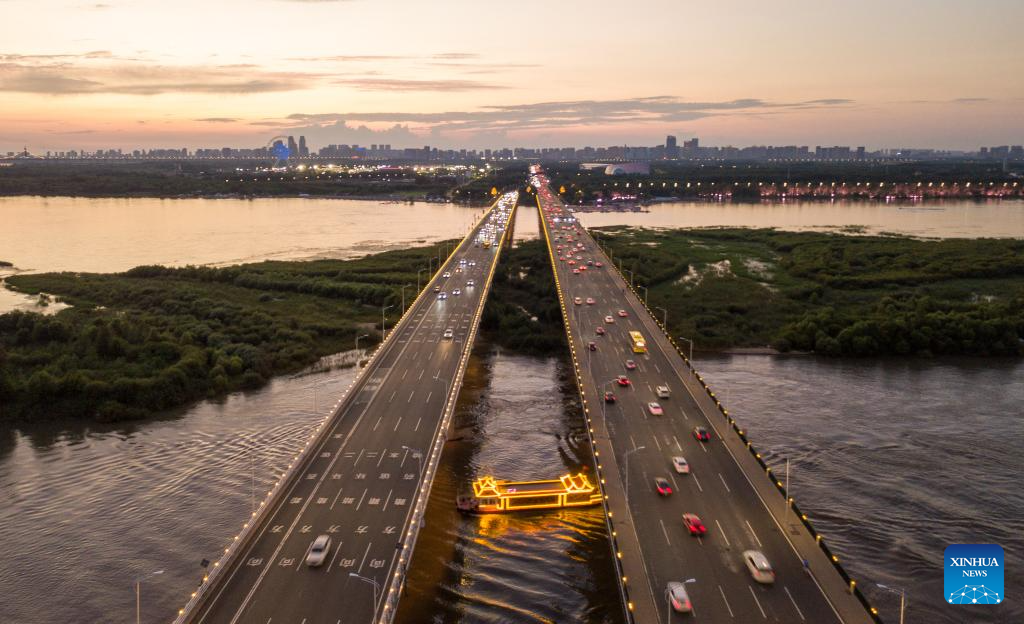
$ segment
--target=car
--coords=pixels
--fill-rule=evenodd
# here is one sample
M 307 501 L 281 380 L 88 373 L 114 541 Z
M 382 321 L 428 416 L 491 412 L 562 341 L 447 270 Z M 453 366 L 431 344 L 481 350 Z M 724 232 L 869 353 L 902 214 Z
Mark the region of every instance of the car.
M 477 265 L 476 261 L 472 261 L 472 260 L 468 262 L 468 264 L 469 266 L 474 267 Z
M 444 331 L 443 335 L 444 339 L 448 340 L 453 339 L 454 334 L 453 329 L 449 328 Z
M 451 273 L 449 272 L 444 272 L 442 276 L 444 278 L 449 278 L 451 277 Z
M 599 326 L 595 329 L 595 333 L 598 335 L 605 335 L 606 331 L 604 327 L 603 326 Z
M 568 262 L 569 265 L 575 265 L 576 263 L 576 261 L 571 259 L 569 259 Z
M 631 359 L 627 359 L 625 362 L 625 368 L 628 370 L 634 370 L 638 367 L 635 361 Z
M 692 611 L 692 605 L 685 588 L 685 584 L 681 582 L 669 582 L 666 587 L 666 592 L 673 610 L 680 613 L 688 613 Z
M 604 399 L 605 403 L 615 403 L 617 399 L 614 393 L 610 391 L 606 391 L 604 394 Z
M 690 466 L 685 458 L 681 456 L 676 456 L 672 458 L 672 464 L 677 474 L 690 474 Z
M 559 261 L 563 261 L 564 263 L 565 259 L 563 256 L 560 256 L 558 257 Z
M 710 435 L 707 429 L 700 426 L 694 427 L 693 433 L 694 437 L 699 441 L 704 442 L 710 441 Z
M 573 274 L 580 274 L 580 270 L 578 269 L 573 269 Z
M 671 485 L 668 480 L 662 477 L 656 477 L 654 480 L 656 489 L 659 495 L 664 496 L 668 496 L 672 494 L 672 490 Z
M 656 393 L 659 399 L 668 399 L 671 397 L 671 393 L 670 388 L 666 385 L 660 385 L 656 387 Z
M 580 271 L 585 271 L 587 270 L 587 266 L 583 265 L 580 265 L 579 268 Z
M 468 261 L 466 260 L 468 259 L 460 259 L 459 262 L 460 265 L 466 265 Z
M 459 266 L 460 267 L 456 267 L 455 272 L 456 273 L 462 273 L 463 271 L 463 267 Z
M 583 301 L 581 297 L 575 297 L 574 300 L 574 304 L 576 305 L 580 305 L 584 302 Z
M 443 300 L 447 299 L 448 296 L 446 292 L 443 291 L 438 294 L 438 298 L 439 300 Z
M 586 304 L 589 305 L 593 305 L 596 303 L 595 299 L 591 298 L 588 297 L 586 300 Z
M 326 559 L 331 547 L 331 538 L 325 534 L 321 534 L 316 537 L 312 543 L 306 557 L 306 565 L 312 567 L 317 567 L 323 564 Z
M 617 313 L 619 317 L 624 318 L 628 317 L 628 314 L 626 310 L 622 309 L 619 309 Z
M 767 584 L 774 583 L 775 577 L 775 573 L 767 559 L 762 552 L 754 550 L 749 550 L 742 553 L 743 559 L 747 568 L 754 580 L 760 583 Z
M 595 351 L 597 350 L 597 346 L 595 342 L 591 341 L 588 344 L 588 349 L 591 351 Z
M 659 416 L 663 414 L 663 410 L 661 406 L 656 402 L 649 402 L 647 405 L 649 411 L 651 415 Z
M 696 514 L 688 513 L 684 513 L 682 516 L 683 523 L 689 532 L 691 536 L 701 536 L 706 534 L 707 530 L 700 518 Z
M 453 290 L 452 293 L 453 296 L 457 296 L 461 295 L 461 290 L 457 288 Z
M 440 288 L 439 286 L 435 286 L 433 290 L 434 293 L 436 293 L 440 292 Z
M 594 261 L 592 260 L 588 260 L 587 263 L 588 266 L 592 266 L 594 265 Z
M 473 287 L 475 286 L 475 282 L 473 279 L 469 279 L 466 284 L 467 288 Z
M 598 268 L 602 268 L 604 266 L 602 262 L 598 261 L 597 263 L 596 261 L 594 266 Z
M 619 375 L 616 380 L 617 384 L 622 387 L 626 387 L 632 385 L 628 377 L 624 375 Z
M 607 324 L 612 324 L 615 322 L 613 317 L 609 315 L 604 318 L 604 322 Z

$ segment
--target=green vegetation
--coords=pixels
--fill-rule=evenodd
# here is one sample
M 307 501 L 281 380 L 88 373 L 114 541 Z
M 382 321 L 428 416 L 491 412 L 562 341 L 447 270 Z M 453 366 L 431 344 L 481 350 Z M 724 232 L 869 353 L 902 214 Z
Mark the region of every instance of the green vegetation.
M 52 316 L 18 312 L 0 315 L 0 420 L 75 417 L 113 420 L 142 417 L 147 413 L 237 389 L 258 387 L 273 375 L 298 370 L 321 356 L 353 348 L 356 334 L 378 334 L 381 305 L 394 305 L 388 320 L 394 323 L 401 300 L 400 286 L 417 283 L 417 274 L 444 244 L 389 252 L 349 261 L 268 262 L 222 268 L 142 266 L 121 274 L 86 274 L 60 273 L 14 276 L 7 280 L 24 293 L 52 293 L 73 306 Z M 360 344 L 367 346 L 379 336 L 372 335 Z
M 491 292 L 481 320 L 481 330 L 486 332 L 492 342 L 514 351 L 539 355 L 562 353 L 566 349 L 565 332 L 555 290 L 548 252 L 543 240 L 524 241 L 517 247 L 503 252 L 494 276 Z
M 781 351 L 798 350 L 838 356 L 961 354 L 990 355 L 1023 355 L 1024 346 L 1024 240 L 995 239 L 926 241 L 900 237 L 852 236 L 824 233 L 799 233 L 745 229 L 649 230 L 611 228 L 594 231 L 622 268 L 634 271 L 636 283 L 648 286 L 651 307 L 667 308 L 670 332 L 695 339 L 698 348 L 715 349 L 772 345 Z

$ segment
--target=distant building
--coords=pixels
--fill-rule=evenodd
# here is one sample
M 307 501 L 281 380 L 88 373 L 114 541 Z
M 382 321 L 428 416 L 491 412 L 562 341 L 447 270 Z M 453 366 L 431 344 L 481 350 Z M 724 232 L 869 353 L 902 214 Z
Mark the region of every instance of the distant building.
M 305 136 L 300 136 L 298 144 L 298 155 L 303 158 L 308 158 L 310 154 L 309 149 L 308 149 Z
M 622 175 L 631 174 L 650 175 L 650 163 L 645 163 L 635 162 L 633 163 L 620 163 L 607 165 L 605 168 L 605 175 Z
M 293 136 L 288 136 L 288 142 L 287 146 L 289 154 L 289 157 L 298 157 L 299 155 L 298 147 Z

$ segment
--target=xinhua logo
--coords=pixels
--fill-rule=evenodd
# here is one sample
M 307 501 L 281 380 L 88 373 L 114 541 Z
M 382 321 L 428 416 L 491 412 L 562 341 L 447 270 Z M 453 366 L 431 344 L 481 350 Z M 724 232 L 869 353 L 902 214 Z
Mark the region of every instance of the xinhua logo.
M 945 598 L 948 604 L 1000 604 L 1004 599 L 1004 553 L 1002 548 L 995 544 L 954 544 L 946 548 L 944 558 L 944 581 Z

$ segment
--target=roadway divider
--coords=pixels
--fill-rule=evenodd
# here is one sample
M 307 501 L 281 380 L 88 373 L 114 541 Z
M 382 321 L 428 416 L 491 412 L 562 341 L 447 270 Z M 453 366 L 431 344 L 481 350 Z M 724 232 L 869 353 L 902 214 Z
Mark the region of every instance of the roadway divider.
M 498 264 L 505 239 L 509 234 L 509 223 L 514 219 L 516 207 L 513 201 L 499 244 L 492 246 L 495 254 L 469 332 L 465 341 L 457 370 L 447 397 L 442 417 L 435 432 L 429 458 L 425 463 L 415 504 L 403 542 L 399 545 L 401 551 L 397 568 L 387 581 L 387 591 L 383 597 L 383 605 L 378 624 L 389 624 L 395 617 L 409 565 L 428 504 L 434 476 L 447 440 L 447 434 L 461 388 L 465 372 L 496 268 Z M 469 242 L 467 237 L 459 247 Z
M 570 317 L 559 278 L 549 232 L 548 223 L 539 199 L 539 193 L 534 193 L 548 251 L 560 307 L 562 312 L 567 341 L 570 349 L 581 408 L 584 413 L 588 438 L 594 458 L 598 486 L 601 491 L 603 508 L 607 532 L 611 547 L 625 620 L 629 624 L 637 622 L 634 616 L 635 606 L 630 597 L 627 574 L 624 569 L 625 564 L 623 552 L 615 525 L 609 496 L 606 491 L 606 479 L 602 461 L 610 461 L 615 464 L 614 454 L 609 446 L 611 458 L 601 459 L 590 414 L 582 377 L 576 354 L 570 322 Z M 638 566 L 643 569 L 642 555 L 627 563 Z M 618 480 L 618 470 L 612 470 L 612 479 Z M 624 508 L 628 519 L 628 507 Z
M 848 591 L 854 595 L 875 622 L 883 622 L 876 607 L 871 605 L 854 580 L 840 563 L 840 558 L 828 546 L 822 536 L 813 526 L 806 513 L 801 512 L 793 497 L 788 496 L 784 483 L 775 476 L 771 467 L 766 464 L 761 455 L 754 446 L 746 432 L 729 413 L 708 384 L 696 370 L 690 360 L 673 338 L 668 329 L 658 318 L 619 268 L 615 266 L 604 250 L 591 235 L 591 240 L 600 251 L 607 262 L 629 288 L 654 322 L 661 330 L 665 337 L 683 360 L 708 399 L 713 402 L 714 408 L 725 420 L 760 466 L 776 490 L 783 498 L 785 505 L 793 510 L 795 515 L 814 539 L 818 546 L 847 585 Z M 774 514 L 770 507 L 769 512 Z
M 312 460 L 309 451 L 319 445 L 329 429 L 327 425 L 339 417 L 349 398 L 356 395 L 361 390 L 367 373 L 390 345 L 394 336 L 421 299 L 430 291 L 430 287 L 443 272 L 457 252 L 470 239 L 468 234 L 448 255 L 424 286 L 393 327 L 391 333 L 387 334 L 336 403 L 332 411 L 322 419 L 319 424 L 258 506 L 217 560 L 212 563 L 212 569 L 203 576 L 199 587 L 190 594 L 190 598 L 177 614 L 173 624 L 183 624 L 188 621 L 194 611 L 204 603 L 209 591 L 238 554 L 244 551 L 257 534 L 256 528 L 265 520 L 275 505 L 270 503 L 291 483 L 293 477 Z M 481 217 L 470 231 L 471 235 L 496 207 L 496 201 Z

